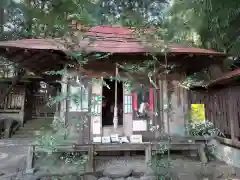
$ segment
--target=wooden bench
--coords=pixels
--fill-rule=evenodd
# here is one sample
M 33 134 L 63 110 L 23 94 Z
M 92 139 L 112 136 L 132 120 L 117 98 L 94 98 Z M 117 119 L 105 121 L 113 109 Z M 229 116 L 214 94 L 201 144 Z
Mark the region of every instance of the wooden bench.
M 183 150 L 181 151 L 190 150 L 197 151 L 198 154 L 202 163 L 207 163 L 207 160 L 204 149 L 205 149 L 205 144 L 201 142 L 194 142 L 196 141 L 188 142 L 172 142 L 169 144 L 165 141 L 161 142 L 157 142 L 133 143 L 127 143 L 121 144 L 117 143 L 105 144 L 84 144 L 66 145 L 58 146 L 58 150 L 61 152 L 84 152 L 88 154 L 89 158 L 87 166 L 87 170 L 90 171 L 95 171 L 95 164 L 94 153 L 112 151 L 123 151 L 127 152 L 132 151 L 145 151 L 145 161 L 147 162 L 151 161 L 152 155 L 152 153 L 157 151 L 159 149 L 158 145 L 166 145 L 166 146 L 170 145 L 170 150 Z M 31 169 L 33 169 L 33 166 L 34 150 L 35 149 L 34 145 L 29 147 L 27 167 L 27 172 L 31 172 Z

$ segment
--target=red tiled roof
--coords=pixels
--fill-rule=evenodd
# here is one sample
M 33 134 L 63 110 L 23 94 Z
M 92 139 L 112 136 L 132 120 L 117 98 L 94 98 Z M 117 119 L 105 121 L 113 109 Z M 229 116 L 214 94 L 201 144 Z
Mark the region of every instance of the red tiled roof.
M 240 77 L 240 69 L 238 69 L 225 73 L 220 77 L 212 81 L 208 84 L 208 87 L 211 87 L 215 85 L 222 84 L 223 84 L 227 81 L 229 81 L 236 77 Z
M 140 53 L 149 52 L 151 48 L 147 48 L 150 43 L 144 42 L 139 39 L 135 36 L 134 30 L 126 28 L 121 27 L 107 26 L 95 26 L 97 27 L 90 28 L 88 32 L 86 33 L 89 38 L 86 39 L 79 42 L 79 47 L 84 50 L 88 52 L 96 52 L 117 53 Z M 0 48 L 9 47 L 14 47 L 28 49 L 46 49 L 66 51 L 62 41 L 58 39 L 22 39 L 24 40 L 8 41 L 4 41 L 0 42 Z M 169 44 L 168 47 L 169 52 L 176 53 L 185 53 L 213 55 L 221 55 L 225 56 L 225 54 L 211 50 L 189 47 L 182 45 Z M 94 42 L 90 42 L 90 37 L 96 39 L 92 41 Z M 154 51 L 160 52 L 162 50 L 160 49 Z

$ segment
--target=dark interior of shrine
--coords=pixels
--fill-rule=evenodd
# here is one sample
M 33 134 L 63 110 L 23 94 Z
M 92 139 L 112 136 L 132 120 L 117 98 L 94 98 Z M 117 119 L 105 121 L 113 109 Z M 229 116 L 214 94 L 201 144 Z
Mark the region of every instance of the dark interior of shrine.
M 105 79 L 104 78 L 105 83 L 103 83 L 107 85 L 103 85 L 103 89 L 102 93 L 103 97 L 102 110 L 102 125 L 105 126 L 112 126 L 113 124 L 114 109 L 115 101 L 115 80 Z M 123 84 L 122 82 L 118 82 L 117 87 L 117 97 L 118 115 L 118 125 L 123 125 Z

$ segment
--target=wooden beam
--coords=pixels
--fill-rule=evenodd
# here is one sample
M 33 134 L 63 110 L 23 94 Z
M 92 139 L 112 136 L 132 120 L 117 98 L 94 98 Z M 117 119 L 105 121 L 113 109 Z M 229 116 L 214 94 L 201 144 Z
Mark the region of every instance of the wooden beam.
M 240 148 L 240 141 L 238 140 L 233 140 L 225 138 L 220 137 L 216 137 L 216 141 L 217 140 L 222 144 L 228 145 L 232 147 Z

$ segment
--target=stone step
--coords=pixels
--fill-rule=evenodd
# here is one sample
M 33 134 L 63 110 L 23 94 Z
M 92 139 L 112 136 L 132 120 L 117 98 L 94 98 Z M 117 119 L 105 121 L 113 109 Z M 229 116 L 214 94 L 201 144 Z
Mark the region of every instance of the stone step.
M 52 129 L 51 125 L 52 121 L 53 120 L 47 119 L 33 119 L 28 121 L 14 133 L 12 137 L 15 138 L 22 138 L 37 137 L 40 131 L 47 131 Z
M 52 122 L 26 122 L 28 123 L 24 124 L 24 126 L 36 126 L 47 125 L 51 125 Z
M 18 131 L 29 131 L 42 130 L 48 130 L 49 128 L 49 130 L 53 128 L 50 126 L 42 126 L 40 127 L 20 127 Z
M 24 129 L 29 130 L 27 129 L 32 130 L 33 128 L 33 130 L 37 129 L 46 128 L 51 128 L 51 124 L 41 123 L 42 124 L 37 124 L 31 123 L 33 124 L 25 124 L 24 126 L 20 127 L 20 129 Z
M 30 138 L 28 137 L 35 138 L 39 136 L 34 135 L 30 135 L 32 136 L 28 135 L 24 135 L 20 134 L 18 135 L 13 135 L 12 139 L 13 138 Z
M 48 132 L 52 130 L 50 129 L 41 129 L 31 130 L 27 130 L 21 129 L 23 130 L 16 131 L 15 134 L 23 134 L 34 133 L 38 132 L 36 133 L 41 132 Z
M 41 132 L 39 130 L 31 131 L 26 131 L 23 130 L 15 132 L 15 134 L 29 134 L 37 132 Z

